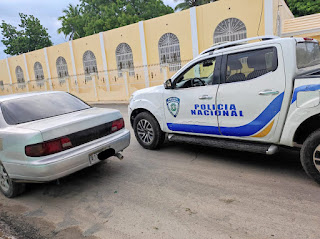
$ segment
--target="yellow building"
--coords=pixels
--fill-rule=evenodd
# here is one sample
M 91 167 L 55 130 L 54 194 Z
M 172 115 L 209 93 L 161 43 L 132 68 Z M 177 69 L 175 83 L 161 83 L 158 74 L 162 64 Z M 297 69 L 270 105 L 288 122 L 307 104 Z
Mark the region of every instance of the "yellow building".
M 284 37 L 290 37 L 294 36 L 299 37 L 308 37 L 316 39 L 320 42 L 320 12 L 319 14 L 315 14 L 296 18 L 290 19 L 285 20 L 283 25 L 282 34 L 280 34 Z
M 7 94 L 31 91 L 58 90 L 67 91 L 87 101 L 119 101 L 128 100 L 133 91 L 147 87 L 162 84 L 164 80 L 170 77 L 182 66 L 195 57 L 202 51 L 214 44 L 219 42 L 236 40 L 259 35 L 281 35 L 287 28 L 282 29 L 281 24 L 291 21 L 294 17 L 283 0 L 222 0 L 187 10 L 144 21 L 54 46 L 21 55 L 8 58 L 0 61 L 0 94 Z

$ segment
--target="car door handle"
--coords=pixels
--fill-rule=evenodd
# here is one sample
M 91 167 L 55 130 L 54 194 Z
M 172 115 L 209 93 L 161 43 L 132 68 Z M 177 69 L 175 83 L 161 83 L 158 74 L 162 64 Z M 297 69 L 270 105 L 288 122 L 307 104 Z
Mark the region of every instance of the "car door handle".
M 275 95 L 279 94 L 279 91 L 271 90 L 265 90 L 260 92 L 259 91 L 259 95 Z
M 201 100 L 210 100 L 214 97 L 207 95 L 203 95 L 198 98 Z

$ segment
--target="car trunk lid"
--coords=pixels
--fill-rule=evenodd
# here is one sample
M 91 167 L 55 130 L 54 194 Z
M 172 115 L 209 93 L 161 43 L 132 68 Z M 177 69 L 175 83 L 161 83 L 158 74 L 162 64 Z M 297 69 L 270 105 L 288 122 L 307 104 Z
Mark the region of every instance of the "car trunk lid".
M 44 141 L 55 139 L 63 136 L 72 135 L 75 140 L 81 141 L 84 137 L 89 137 L 90 141 L 103 136 L 107 135 L 105 131 L 111 130 L 112 121 L 122 118 L 121 114 L 118 110 L 98 108 L 91 108 L 79 111 L 67 114 L 44 119 L 39 120 L 18 125 L 16 127 L 34 130 L 39 130 L 41 133 Z M 79 141 L 77 144 L 81 144 Z M 85 140 L 88 141 L 88 138 Z

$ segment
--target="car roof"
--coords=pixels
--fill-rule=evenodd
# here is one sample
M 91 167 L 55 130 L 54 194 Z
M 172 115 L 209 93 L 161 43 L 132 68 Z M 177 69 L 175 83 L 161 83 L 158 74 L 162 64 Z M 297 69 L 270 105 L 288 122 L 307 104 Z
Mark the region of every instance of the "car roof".
M 66 93 L 62 91 L 49 91 L 47 92 L 35 92 L 21 93 L 6 95 L 4 95 L 0 96 L 0 103 L 8 100 L 24 98 L 29 97 L 40 95 L 43 95 L 57 93 Z

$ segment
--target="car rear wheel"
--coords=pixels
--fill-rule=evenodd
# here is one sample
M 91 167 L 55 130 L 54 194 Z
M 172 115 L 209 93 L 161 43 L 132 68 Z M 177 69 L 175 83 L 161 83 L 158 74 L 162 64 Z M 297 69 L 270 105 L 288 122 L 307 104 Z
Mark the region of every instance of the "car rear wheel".
M 320 184 L 320 130 L 317 130 L 308 137 L 305 141 L 303 145 L 300 153 L 300 157 L 302 165 L 307 174 L 312 178 L 318 183 Z
M 136 116 L 133 125 L 135 136 L 141 146 L 147 149 L 156 149 L 160 147 L 164 141 L 165 137 L 165 134 L 161 129 L 157 121 L 154 116 L 149 113 L 145 112 L 142 112 Z
M 10 178 L 3 165 L 0 162 L 0 189 L 1 191 L 5 196 L 9 198 L 13 198 L 24 192 L 25 188 L 25 184 L 13 182 L 11 178 Z

